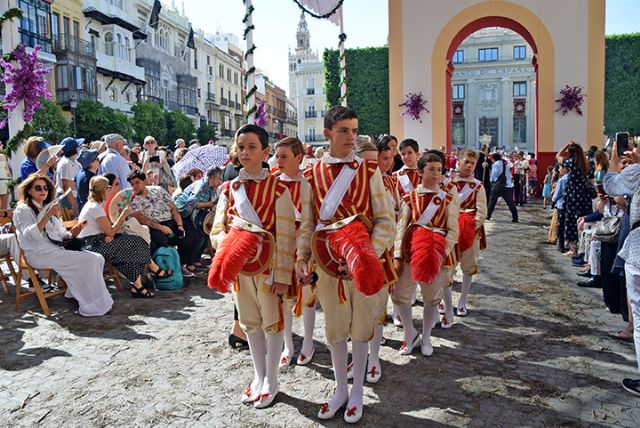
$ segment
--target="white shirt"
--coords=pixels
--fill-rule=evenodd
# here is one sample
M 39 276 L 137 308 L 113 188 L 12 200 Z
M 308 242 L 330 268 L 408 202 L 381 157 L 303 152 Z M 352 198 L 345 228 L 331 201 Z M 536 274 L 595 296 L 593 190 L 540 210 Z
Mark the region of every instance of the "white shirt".
M 69 180 L 74 181 L 76 176 L 78 172 L 82 170 L 82 166 L 77 160 L 64 156 L 60 160 L 57 165 L 55 174 L 56 190 L 58 194 L 62 193 L 64 192 L 62 180 Z M 75 198 L 77 195 L 77 191 L 73 189 L 72 193 Z
M 87 224 L 86 225 L 79 234 L 78 237 L 86 237 L 100 234 L 104 232 L 98 223 L 96 219 L 107 216 L 103 204 L 92 201 L 88 201 L 83 207 L 79 215 L 79 222 L 86 220 Z

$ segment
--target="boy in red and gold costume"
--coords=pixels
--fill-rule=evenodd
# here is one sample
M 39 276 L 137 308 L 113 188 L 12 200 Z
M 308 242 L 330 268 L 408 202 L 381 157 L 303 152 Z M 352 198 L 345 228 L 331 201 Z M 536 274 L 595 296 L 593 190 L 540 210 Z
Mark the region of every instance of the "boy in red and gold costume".
M 474 170 L 479 157 L 478 153 L 472 149 L 465 149 L 459 157 L 458 166 L 459 172 L 454 181 L 457 187 L 460 202 L 459 233 L 458 249 L 460 266 L 463 274 L 461 294 L 456 307 L 457 316 L 463 317 L 467 315 L 466 301 L 471 285 L 472 277 L 477 271 L 477 266 L 480 250 L 486 249 L 486 240 L 484 228 L 484 223 L 487 213 L 487 205 L 486 194 L 482 182 L 474 178 Z
M 289 291 L 285 313 L 284 338 L 284 349 L 280 359 L 280 366 L 284 367 L 290 364 L 294 351 L 292 332 L 293 314 L 303 317 L 304 329 L 304 335 L 302 347 L 297 359 L 297 365 L 309 365 L 314 353 L 313 338 L 313 332 L 315 324 L 316 307 L 315 284 L 304 284 L 298 281 L 295 272 L 295 268 L 292 268 L 292 286 Z M 302 142 L 294 137 L 287 137 L 275 144 L 275 158 L 278 170 L 275 174 L 288 187 L 293 201 L 296 221 L 296 233 L 299 228 L 302 218 L 303 209 L 310 209 L 310 185 L 304 178 L 300 168 L 304 150 Z
M 458 223 L 459 205 L 454 197 L 439 187 L 442 176 L 442 159 L 437 155 L 429 152 L 418 161 L 418 169 L 422 176 L 422 183 L 413 191 L 403 196 L 403 202 L 399 218 L 394 248 L 394 263 L 400 275 L 399 281 L 394 285 L 391 293 L 392 299 L 398 308 L 404 328 L 405 339 L 400 350 L 401 355 L 409 355 L 419 343 L 423 355 L 432 356 L 433 350 L 430 338 L 432 329 L 438 319 L 438 305 L 443 295 L 443 289 L 449 282 L 450 261 L 458 239 Z M 411 296 L 415 288 L 416 281 L 420 285 L 423 299 L 423 331 L 421 340 L 420 335 L 413 325 L 411 314 Z
M 354 111 L 342 106 L 333 106 L 324 116 L 324 134 L 329 142 L 329 152 L 305 174 L 312 191 L 310 216 L 304 214 L 298 237 L 297 270 L 299 278 L 307 282 L 311 274 L 308 263 L 312 255 L 319 268 L 316 292 L 325 315 L 325 332 L 331 351 L 336 387 L 333 397 L 323 405 L 318 414 L 319 419 L 330 419 L 346 402 L 345 421 L 351 423 L 361 420 L 363 409 L 363 387 L 368 351 L 367 344 L 373 335 L 377 315 L 376 311 L 377 295 L 395 274 L 387 249 L 392 241 L 395 227 L 381 175 L 376 162 L 364 160 L 355 155 L 354 150 L 357 135 L 358 117 Z M 347 380 L 347 340 L 350 336 L 352 340 L 353 360 L 353 385 L 349 395 Z
M 254 379 L 242 395 L 242 403 L 252 403 L 257 408 L 264 408 L 272 403 L 279 391 L 277 374 L 278 362 L 283 346 L 283 332 L 284 318 L 282 301 L 291 286 L 295 249 L 295 216 L 293 203 L 287 185 L 275 177 L 261 164 L 269 152 L 268 135 L 265 130 L 251 123 L 237 130 L 235 143 L 239 160 L 243 167 L 236 179 L 222 185 L 210 238 L 216 252 L 209 271 L 208 286 L 226 292 L 233 284 L 233 296 L 238 310 L 240 323 L 247 336 L 254 367 Z
M 413 139 L 406 139 L 401 142 L 399 147 L 401 158 L 404 164 L 399 170 L 394 172 L 393 175 L 397 183 L 398 191 L 401 197 L 415 189 L 420 182 L 420 176 L 417 168 L 417 164 L 419 156 L 419 145 L 417 141 Z

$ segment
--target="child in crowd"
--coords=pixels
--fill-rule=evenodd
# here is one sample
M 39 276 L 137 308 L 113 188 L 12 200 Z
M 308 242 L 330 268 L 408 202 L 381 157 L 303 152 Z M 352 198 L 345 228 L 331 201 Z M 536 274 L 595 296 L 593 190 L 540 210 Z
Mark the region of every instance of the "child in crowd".
M 543 201 L 543 209 L 547 210 L 546 209 L 552 195 L 552 187 L 551 183 L 553 175 L 553 166 L 549 166 L 547 169 L 547 174 L 545 175 L 542 193 Z
M 412 139 L 405 139 L 400 144 L 400 154 L 404 165 L 397 171 L 392 174 L 396 177 L 399 194 L 402 196 L 414 190 L 420 181 L 420 177 L 416 167 L 419 156 L 419 146 L 417 141 Z
M 559 173 L 561 177 L 558 181 L 555 188 L 552 199 L 552 203 L 557 213 L 557 222 L 558 226 L 557 231 L 557 240 L 558 250 L 565 253 L 566 249 L 564 239 L 565 234 L 564 233 L 565 215 L 564 204 L 566 185 L 568 178 L 568 170 L 564 165 L 560 165 Z
M 306 365 L 310 363 L 314 353 L 313 332 L 315 324 L 316 308 L 315 284 L 305 284 L 298 282 L 295 276 L 295 269 L 292 268 L 292 286 L 285 306 L 284 321 L 284 348 L 280 360 L 280 367 L 285 367 L 289 365 L 294 353 L 292 330 L 293 314 L 303 317 L 304 335 L 302 347 L 297 359 L 297 365 Z M 275 144 L 275 158 L 277 169 L 275 175 L 289 188 L 295 209 L 296 223 L 296 233 L 300 225 L 303 207 L 310 208 L 310 186 L 303 176 L 300 168 L 303 158 L 303 144 L 296 137 L 287 137 Z
M 449 283 L 449 268 L 446 263 L 453 251 L 458 240 L 458 224 L 459 206 L 452 195 L 440 188 L 443 165 L 442 159 L 436 153 L 427 153 L 418 162 L 417 166 L 422 178 L 422 183 L 413 191 L 403 196 L 403 202 L 399 218 L 394 249 L 394 263 L 400 277 L 391 294 L 393 302 L 397 305 L 403 323 L 405 340 L 400 349 L 401 355 L 409 355 L 420 343 L 423 356 L 432 356 L 433 350 L 430 338 L 432 329 L 438 318 L 438 303 L 442 300 L 444 287 Z M 411 314 L 411 296 L 416 286 L 416 280 L 420 286 L 423 298 L 423 339 L 413 325 Z
M 233 296 L 238 310 L 240 323 L 247 336 L 254 367 L 254 379 L 242 395 L 242 403 L 252 403 L 257 408 L 264 408 L 272 403 L 279 391 L 277 373 L 279 360 L 283 347 L 283 329 L 284 325 L 282 300 L 289 290 L 292 278 L 291 268 L 294 264 L 295 244 L 295 215 L 293 202 L 286 184 L 272 175 L 262 164 L 269 151 L 269 136 L 263 128 L 251 124 L 241 127 L 236 133 L 236 145 L 239 160 L 243 167 L 236 178 L 222 185 L 211 233 L 212 246 L 216 251 L 209 274 L 208 285 L 225 293 L 233 283 Z

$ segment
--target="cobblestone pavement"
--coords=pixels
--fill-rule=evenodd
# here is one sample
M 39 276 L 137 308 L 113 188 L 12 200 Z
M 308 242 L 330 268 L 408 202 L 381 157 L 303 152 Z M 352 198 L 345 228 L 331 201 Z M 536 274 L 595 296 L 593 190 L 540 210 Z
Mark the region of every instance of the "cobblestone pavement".
M 469 300 L 469 316 L 456 322 L 451 330 L 434 329 L 435 351 L 432 357 L 397 355 L 403 333 L 391 324 L 385 328 L 386 345 L 382 346 L 383 376 L 381 383 L 365 386 L 364 426 L 640 426 L 640 400 L 623 391 L 619 382 L 624 377 L 638 377 L 632 345 L 608 339 L 606 332 L 624 326 L 619 315 L 610 315 L 604 306 L 600 290 L 578 289 L 574 284 L 575 274 L 567 258 L 543 243 L 545 215 L 539 208 L 525 207 L 519 224 L 509 223 L 503 206 L 499 206 L 493 221 L 488 223 L 489 249 L 482 254 L 481 268 Z M 182 292 L 165 292 L 150 300 L 132 300 L 127 293 L 112 291 L 116 302 L 113 314 L 93 320 L 76 316 L 74 304 L 62 298 L 52 299 L 53 318 L 44 319 L 34 301 L 16 313 L 12 294 L 2 296 L 0 306 L 0 424 L 4 426 L 312 426 L 320 424 L 316 416 L 319 407 L 332 393 L 333 383 L 329 350 L 324 343 L 322 311 L 317 312 L 315 360 L 307 367 L 292 366 L 280 373 L 281 392 L 273 407 L 261 411 L 239 404 L 240 393 L 253 377 L 249 353 L 232 351 L 226 344 L 233 309 L 229 298 L 206 289 L 202 276 Z M 414 307 L 415 326 L 420 326 L 421 306 Z M 326 425 L 343 425 L 341 412 Z M 301 333 L 302 321 L 295 321 L 294 332 Z M 455 283 L 454 302 L 460 287 Z M 302 339 L 295 335 L 298 350 Z

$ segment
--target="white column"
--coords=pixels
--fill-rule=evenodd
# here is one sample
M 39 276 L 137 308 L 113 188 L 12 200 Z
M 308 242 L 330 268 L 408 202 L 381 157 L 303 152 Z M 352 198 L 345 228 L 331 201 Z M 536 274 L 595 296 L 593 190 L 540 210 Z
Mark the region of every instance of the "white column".
M 465 126 L 465 142 L 467 147 L 478 148 L 479 141 L 476 133 L 477 121 L 477 117 L 476 113 L 477 109 L 477 91 L 475 79 L 468 79 L 466 83 L 465 92 L 464 108 Z
M 502 140 L 501 144 L 505 146 L 508 150 L 513 147 L 512 138 L 513 140 L 513 107 L 512 86 L 511 79 L 507 77 L 501 78 L 502 84 L 502 96 L 501 117 L 500 124 L 501 128 L 500 133 Z
M 531 78 L 527 80 L 527 91 L 526 112 L 527 118 L 526 122 L 527 130 L 527 149 L 531 152 L 535 152 L 535 104 L 536 88 L 536 84 L 535 79 Z

